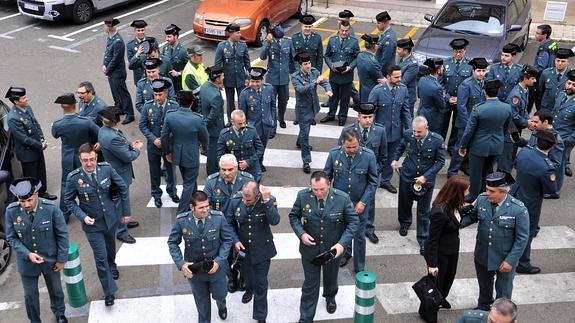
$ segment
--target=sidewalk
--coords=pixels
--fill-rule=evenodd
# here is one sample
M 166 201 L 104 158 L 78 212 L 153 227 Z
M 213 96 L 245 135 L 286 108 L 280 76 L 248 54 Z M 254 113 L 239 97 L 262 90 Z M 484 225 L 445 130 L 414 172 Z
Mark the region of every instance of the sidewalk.
M 311 6 L 311 0 L 309 3 L 308 13 L 315 15 L 331 17 L 337 17 L 338 13 L 345 9 L 351 10 L 355 15 L 354 19 L 360 21 L 375 23 L 375 15 L 382 11 L 387 10 L 391 16 L 393 24 L 422 28 L 426 28 L 430 23 L 423 18 L 425 14 L 435 15 L 439 10 L 434 1 L 429 1 L 413 0 L 409 1 L 371 0 L 329 0 L 329 8 L 325 8 L 326 4 L 326 0 L 314 0 L 314 6 Z M 557 41 L 568 42 L 575 42 L 575 28 L 574 21 L 568 20 L 570 24 L 554 24 L 550 22 L 532 22 L 530 30 L 530 38 L 534 37 L 536 26 L 543 23 L 547 23 L 552 26 L 553 30 L 552 38 Z M 573 8 L 568 8 L 568 10 L 573 10 Z

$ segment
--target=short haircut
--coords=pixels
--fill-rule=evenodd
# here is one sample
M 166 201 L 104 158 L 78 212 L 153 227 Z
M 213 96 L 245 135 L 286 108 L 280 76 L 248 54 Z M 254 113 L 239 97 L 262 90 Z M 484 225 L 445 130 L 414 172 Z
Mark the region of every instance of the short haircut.
M 195 207 L 199 201 L 200 202 L 207 201 L 208 199 L 208 195 L 204 192 L 199 190 L 191 193 L 190 198 L 190 204 Z
M 366 49 L 370 49 L 374 48 L 377 44 L 373 44 L 371 43 L 365 42 L 364 46 Z
M 496 97 L 497 97 L 499 91 L 499 87 L 487 87 L 489 88 L 484 88 L 486 95 L 491 98 Z
M 342 143 L 346 141 L 349 141 L 355 139 L 359 141 L 360 136 L 359 135 L 358 131 L 354 128 L 348 128 L 343 130 L 341 135 L 342 139 Z
M 79 154 L 86 153 L 96 152 L 94 146 L 90 143 L 83 143 L 79 148 Z
M 339 29 L 341 29 L 341 27 L 349 27 L 350 25 L 349 21 L 345 20 L 341 20 L 340 23 Z
M 537 148 L 541 150 L 547 150 L 552 149 L 556 142 L 552 142 L 547 139 L 551 139 L 549 138 L 545 138 L 538 136 L 536 142 Z M 555 135 L 552 130 L 548 129 L 544 129 L 542 130 L 538 130 L 537 133 L 540 134 L 545 132 L 548 133 L 544 135 L 547 135 L 552 134 L 554 137 Z
M 328 175 L 323 171 L 320 170 L 312 172 L 310 179 L 310 181 L 320 181 L 321 179 L 325 179 L 329 184 L 329 180 L 330 182 Z
M 236 156 L 232 154 L 227 153 L 229 154 L 225 154 L 220 157 L 218 165 L 221 167 L 222 167 L 222 163 L 226 161 L 232 162 L 236 167 L 236 169 L 238 164 Z
M 548 109 L 542 108 L 544 109 L 537 110 L 534 114 L 534 116 L 537 116 L 540 120 L 542 123 L 546 121 L 549 123 L 547 124 L 552 124 L 554 119 L 553 113 Z
M 243 184 L 242 187 L 242 192 L 244 191 L 248 191 L 251 196 L 257 196 L 259 193 L 259 186 L 257 182 L 253 180 L 249 180 Z M 249 190 L 247 189 L 251 186 L 252 186 Z
M 390 65 L 387 70 L 386 73 L 386 75 L 390 75 L 395 71 L 399 71 L 397 70 L 401 71 L 401 67 L 397 65 Z
M 549 38 L 551 36 L 552 32 L 552 28 L 550 25 L 546 24 L 542 24 L 542 25 L 537 26 L 537 29 L 541 30 L 542 34 L 546 36 L 546 38 Z
M 236 109 L 231 112 L 231 116 L 232 120 L 236 118 L 244 118 L 246 117 L 244 111 L 240 109 Z
M 94 87 L 92 83 L 88 81 L 83 81 L 85 82 L 81 82 L 78 86 L 78 88 L 83 87 L 85 88 L 87 92 L 89 92 L 93 95 L 97 94 L 96 93 Z
M 427 126 L 428 124 L 428 123 L 427 119 L 423 116 L 417 116 L 413 119 L 412 124 L 421 124 Z
M 512 323 L 516 321 L 518 313 L 517 310 L 517 306 L 512 300 L 505 298 L 499 298 L 493 303 L 492 308 L 496 311 L 501 315 L 506 316 L 511 316 L 512 318 Z

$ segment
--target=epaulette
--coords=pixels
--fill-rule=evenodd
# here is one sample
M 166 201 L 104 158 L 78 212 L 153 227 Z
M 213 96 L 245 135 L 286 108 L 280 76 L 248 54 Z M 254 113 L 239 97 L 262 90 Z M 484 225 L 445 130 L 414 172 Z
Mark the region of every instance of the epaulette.
M 76 169 L 68 173 L 67 178 L 68 178 L 75 175 L 79 173 L 81 168 L 77 168 L 79 169 Z
M 247 172 L 243 171 L 239 171 L 238 174 L 251 180 L 255 179 L 254 178 L 253 175 Z
M 16 207 L 20 207 L 18 206 L 20 205 L 18 201 L 17 201 L 10 203 L 7 207 L 7 209 Z
M 96 165 L 101 166 L 109 166 L 111 165 L 107 162 L 98 162 L 98 164 Z
M 558 46 L 556 42 L 554 41 L 552 41 L 547 47 L 550 51 L 555 52 L 558 48 Z
M 232 199 L 240 199 L 244 196 L 243 195 L 241 190 L 235 193 L 234 194 L 232 197 Z
M 443 139 L 444 140 L 440 134 L 430 131 L 430 134 L 437 139 L 441 140 L 443 143 Z
M 346 196 L 348 194 L 338 189 L 333 188 L 333 191 L 334 195 L 342 196 Z
M 78 118 L 87 120 L 92 121 L 91 119 L 85 116 L 77 115 L 76 115 Z
M 39 199 L 41 200 L 43 204 L 51 205 L 55 205 L 54 201 L 49 200 L 42 198 Z
M 212 216 L 224 216 L 223 212 L 215 210 L 209 210 L 209 215 Z
M 183 218 L 188 216 L 191 213 L 188 211 L 186 212 L 184 212 L 177 215 L 177 219 Z
M 218 174 L 220 173 L 216 172 L 212 174 L 207 177 L 208 180 L 211 180 L 218 177 L 220 175 Z
M 148 100 L 147 99 L 144 103 L 144 105 L 150 104 L 154 103 L 154 100 L 152 99 Z
M 330 152 L 335 151 L 340 151 L 341 149 L 341 145 L 337 145 L 339 146 L 336 146 L 330 149 Z
M 522 207 L 525 207 L 523 202 L 514 197 L 510 196 L 511 198 L 511 202 Z
M 200 113 L 193 111 L 193 113 L 197 116 L 201 118 L 203 118 L 203 115 Z M 169 112 L 175 111 L 177 110 L 172 110 Z
M 167 100 L 169 104 L 170 103 L 175 104 L 179 106 L 178 102 L 174 100 L 170 99 Z
M 52 125 L 53 125 L 58 122 L 63 120 L 64 118 L 64 116 L 61 116 L 61 117 L 53 121 Z

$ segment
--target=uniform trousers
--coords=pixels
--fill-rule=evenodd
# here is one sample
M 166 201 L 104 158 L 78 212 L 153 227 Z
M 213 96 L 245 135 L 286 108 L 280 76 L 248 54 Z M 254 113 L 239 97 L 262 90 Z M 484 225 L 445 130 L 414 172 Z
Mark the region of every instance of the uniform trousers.
M 391 185 L 391 180 L 393 176 L 393 172 L 394 172 L 391 166 L 391 162 L 394 154 L 401 141 L 401 138 L 400 140 L 394 141 L 388 141 L 387 144 L 388 149 L 388 153 L 387 157 L 384 162 L 384 166 L 382 167 L 380 184 L 384 185 Z
M 277 118 L 279 122 L 285 121 L 285 114 L 289 97 L 289 84 L 285 84 L 287 85 L 273 85 L 274 93 L 274 100 L 277 100 L 277 110 L 278 108 Z
M 316 265 L 311 263 L 312 258 L 306 258 L 302 257 L 302 264 L 304 271 L 304 282 L 302 288 L 302 294 L 300 302 L 300 322 L 311 323 L 315 315 L 319 296 L 320 280 L 321 272 L 323 271 L 323 296 L 328 300 L 335 300 L 335 297 L 338 291 L 338 285 L 337 281 L 338 275 L 339 265 L 337 260 L 333 260 L 321 266 Z
M 369 235 L 374 234 L 375 229 L 374 225 L 375 217 L 375 199 L 373 199 L 370 203 L 369 207 L 369 211 L 367 215 L 367 220 L 365 228 L 365 235 Z M 366 209 L 367 211 L 367 206 Z
M 197 189 L 197 178 L 199 174 L 199 167 L 186 167 L 179 165 L 179 167 L 183 182 L 183 186 L 182 195 L 180 198 L 180 202 L 178 206 L 177 213 L 178 214 L 189 211 L 189 203 L 192 192 Z
M 498 157 L 498 155 L 494 155 L 485 157 L 475 155 L 471 153 L 469 156 L 469 163 L 470 181 L 469 194 L 466 200 L 469 201 L 474 201 L 480 193 L 485 190 L 485 177 L 493 171 L 493 166 L 494 162 Z
M 459 143 L 463 135 L 465 128 L 452 128 L 452 136 L 454 132 L 457 137 L 454 145 L 451 150 L 451 158 L 447 173 L 448 177 L 458 175 L 460 170 L 463 169 L 467 170 L 469 166 L 468 165 L 468 156 L 462 157 L 459 154 Z
M 305 119 L 307 118 L 300 117 L 299 124 L 299 132 L 297 141 L 301 148 L 301 155 L 304 166 L 306 164 L 310 164 L 312 160 L 311 159 L 311 155 L 309 141 L 310 128 L 311 126 L 310 120 Z
M 188 279 L 192 289 L 192 292 L 198 313 L 198 323 L 207 323 L 211 322 L 211 304 L 210 295 L 216 302 L 217 307 L 221 310 L 226 307 L 226 301 L 225 299 L 227 295 L 226 280 L 226 275 L 221 275 L 221 278 L 214 280 L 210 280 Z
M 127 214 L 123 210 L 122 203 L 121 199 L 118 199 L 114 201 L 116 213 L 118 217 L 118 222 L 116 232 L 116 237 L 119 239 L 128 238 L 126 237 L 130 234 L 128 232 L 127 223 L 124 223 L 122 218 Z M 129 189 L 130 187 L 128 184 L 128 203 L 130 203 L 130 193 Z
M 443 138 L 447 138 L 448 128 L 451 123 L 451 131 L 449 136 L 448 145 L 448 151 L 454 151 L 459 150 L 455 148 L 458 142 L 460 137 L 458 135 L 459 132 L 464 130 L 455 127 L 455 122 L 457 118 L 457 110 L 456 105 L 450 105 L 451 111 L 444 113 L 444 128 L 445 134 L 441 134 Z
M 66 206 L 63 198 L 65 193 L 67 176 L 72 170 L 62 168 L 61 173 L 61 179 L 60 198 L 59 207 L 63 214 L 66 222 L 68 224 L 71 213 L 71 212 Z
M 166 169 L 166 183 L 167 185 L 166 190 L 170 197 L 171 196 L 177 195 L 176 184 L 176 178 L 174 175 L 175 168 L 171 163 L 167 161 L 166 157 L 161 156 L 159 153 L 153 153 L 149 151 L 147 155 L 148 159 L 150 178 L 151 194 L 153 198 L 161 198 L 162 194 L 162 190 L 160 188 L 162 173 L 162 159 Z
M 346 120 L 347 116 L 351 97 L 352 93 L 353 83 L 338 84 L 333 82 L 330 82 L 333 94 L 332 98 L 329 101 L 329 108 L 328 117 L 335 117 L 336 113 L 338 109 L 338 103 L 339 105 L 338 120 Z
M 352 256 L 352 250 L 353 252 L 353 258 L 354 270 L 356 273 L 365 270 L 366 245 L 366 241 L 365 232 L 371 207 L 371 203 L 366 206 L 363 213 L 358 214 L 360 219 L 360 224 L 353 238 L 353 242 L 346 246 L 346 249 L 343 256 L 344 257 L 348 258 Z
M 266 320 L 268 312 L 267 291 L 268 293 L 268 275 L 271 262 L 270 259 L 262 261 L 256 264 L 251 263 L 250 256 L 248 251 L 245 258 L 244 258 L 241 270 L 245 280 L 245 286 L 246 292 L 250 292 L 254 294 L 253 305 L 253 310 L 252 319 L 257 320 Z
M 108 80 L 113 98 L 114 104 L 121 112 L 126 114 L 129 117 L 134 117 L 134 110 L 132 100 L 129 92 L 126 85 L 126 78 L 118 78 L 108 77 Z
M 54 272 L 53 269 L 54 263 L 44 263 L 39 265 L 41 269 L 41 273 L 44 278 L 48 292 L 50 297 L 51 309 L 54 314 L 57 317 L 65 314 L 65 308 L 64 295 L 60 278 L 60 272 Z M 41 316 L 38 286 L 39 275 L 33 276 L 23 275 L 21 278 L 24 291 L 25 305 L 28 318 L 32 323 L 41 322 Z
M 117 269 L 115 261 L 116 254 L 115 235 L 117 225 L 114 225 L 112 228 L 97 232 L 87 232 L 85 233 L 92 250 L 96 266 L 98 277 L 102 286 L 105 297 L 114 294 L 118 289 L 111 271 Z
M 211 137 L 210 135 L 208 146 L 206 150 L 206 171 L 207 175 L 205 176 L 208 176 L 216 172 L 218 172 L 219 168 L 217 153 L 217 145 L 218 137 Z M 227 119 L 230 120 L 232 119 Z
M 497 164 L 497 168 L 500 169 L 510 172 L 512 171 L 517 151 L 517 147 L 515 146 L 513 142 L 505 141 L 504 144 L 504 148 L 502 154 L 498 157 Z
M 228 125 L 231 121 L 231 113 L 235 108 L 236 107 L 235 102 L 235 94 L 239 98 L 240 93 L 245 87 L 243 86 L 241 87 L 225 87 L 226 101 L 227 109 L 226 111 L 228 119 Z M 216 142 L 217 144 L 217 140 L 216 138 Z
M 479 288 L 478 308 L 482 310 L 489 311 L 491 305 L 494 301 L 493 297 L 494 279 L 495 283 L 496 299 L 503 297 L 511 299 L 512 295 L 513 281 L 515 274 L 515 267 L 509 272 L 505 273 L 495 270 L 491 271 L 487 270 L 487 267 L 481 264 L 476 259 L 474 260 Z
M 35 178 L 41 181 L 42 185 L 39 191 L 39 195 L 43 195 L 47 191 L 46 172 L 45 158 L 42 152 L 39 157 L 36 161 L 28 162 L 21 162 L 23 177 L 30 177 Z
M 421 197 L 417 202 L 416 214 L 417 230 L 417 239 L 420 247 L 424 247 L 429 234 L 429 213 L 431 201 L 433 193 L 433 186 L 430 186 L 428 192 Z M 412 210 L 413 202 L 415 201 L 414 196 L 410 189 L 410 182 L 400 178 L 399 191 L 398 220 L 402 228 L 408 228 L 412 223 Z
M 529 217 L 530 221 L 529 228 L 529 238 L 525 248 L 522 255 L 519 260 L 517 267 L 526 270 L 530 270 L 532 267 L 530 259 L 531 248 L 531 244 L 533 239 L 537 234 L 539 230 L 540 212 L 532 212 L 532 210 L 529 210 Z

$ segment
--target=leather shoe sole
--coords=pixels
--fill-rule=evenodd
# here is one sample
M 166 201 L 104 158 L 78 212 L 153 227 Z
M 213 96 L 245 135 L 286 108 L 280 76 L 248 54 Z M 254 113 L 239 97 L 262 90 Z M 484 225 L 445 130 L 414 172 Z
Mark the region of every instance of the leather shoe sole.
M 338 123 L 339 126 L 344 126 L 346 122 L 346 120 L 339 120 Z
M 66 323 L 68 322 L 67 318 L 63 315 L 60 315 L 62 316 L 57 317 L 57 323 Z
M 285 122 L 286 121 L 281 121 L 279 122 L 280 128 L 286 128 L 287 126 Z
M 370 234 L 366 235 L 366 236 L 370 241 L 371 243 L 376 244 L 379 242 L 379 239 L 375 233 Z
M 324 123 L 332 121 L 336 120 L 334 119 L 336 118 L 332 117 L 327 116 L 320 120 L 320 123 Z
M 120 123 L 123 125 L 129 124 L 130 123 L 136 120 L 135 119 L 134 117 L 127 117 Z
M 227 317 L 227 307 L 222 310 L 219 310 L 218 308 L 218 316 L 223 320 L 225 320 Z
M 139 222 L 137 221 L 129 221 L 127 225 L 128 228 L 130 229 L 135 228 L 139 226 Z
M 335 301 L 327 301 L 326 306 L 326 311 L 330 314 L 336 313 L 335 312 L 337 308 L 337 305 Z
M 47 193 L 45 193 L 41 195 L 42 198 L 50 200 L 56 200 L 58 196 Z
M 154 198 L 154 204 L 157 208 L 161 208 L 163 204 L 161 198 Z
M 132 235 L 127 235 L 126 237 L 118 238 L 118 240 L 128 244 L 132 244 L 136 243 L 136 239 L 131 236 Z
M 526 274 L 537 274 L 541 272 L 541 270 L 539 267 L 533 266 L 529 269 L 527 269 L 517 268 L 516 271 L 517 273 Z
M 180 198 L 176 195 L 170 197 L 171 199 L 174 203 L 178 203 L 180 202 Z
M 307 164 L 306 163 L 303 167 L 303 172 L 307 174 L 311 173 L 311 169 L 309 165 Z
M 115 298 L 114 295 L 110 295 L 105 297 L 105 306 L 110 306 L 114 305 Z
M 249 292 L 245 292 L 242 297 L 242 300 L 241 300 L 243 304 L 249 303 L 252 299 L 253 298 L 253 294 Z
M 400 228 L 399 230 L 399 234 L 402 236 L 406 236 L 408 232 L 408 229 L 406 228 Z
M 293 120 L 293 125 L 298 125 L 299 123 L 298 119 L 297 121 L 296 119 L 294 122 Z
M 310 123 L 312 125 L 316 125 L 317 123 L 315 119 L 312 119 Z
M 397 190 L 393 185 L 389 184 L 380 184 L 380 187 L 384 189 L 393 194 L 397 194 Z

